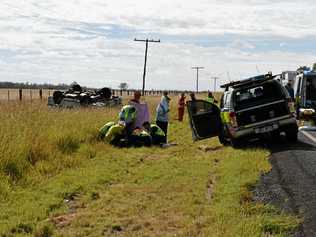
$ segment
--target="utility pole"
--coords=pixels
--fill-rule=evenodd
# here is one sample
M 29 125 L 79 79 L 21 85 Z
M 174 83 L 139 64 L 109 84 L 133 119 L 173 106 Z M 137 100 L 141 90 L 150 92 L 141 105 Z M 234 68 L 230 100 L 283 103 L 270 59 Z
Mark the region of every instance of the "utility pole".
M 148 45 L 149 41 L 151 43 L 160 43 L 160 39 L 158 40 L 152 40 L 154 39 L 149 40 L 148 38 L 143 40 L 140 40 L 135 38 L 134 41 L 140 42 L 144 42 L 146 43 L 145 54 L 144 70 L 143 75 L 143 79 L 142 94 L 144 97 L 145 85 L 146 74 L 147 60 L 148 49 Z
M 199 88 L 199 70 L 204 69 L 204 67 L 192 67 L 192 69 L 195 69 L 197 73 L 196 82 L 196 91 L 198 94 Z
M 220 77 L 212 77 L 210 78 L 214 80 L 214 92 L 216 92 L 216 83 L 219 78 Z

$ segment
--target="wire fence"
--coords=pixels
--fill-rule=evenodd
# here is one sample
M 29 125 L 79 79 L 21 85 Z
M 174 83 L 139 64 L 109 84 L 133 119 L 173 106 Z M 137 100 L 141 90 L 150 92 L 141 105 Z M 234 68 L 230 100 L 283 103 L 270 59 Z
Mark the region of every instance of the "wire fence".
M 22 101 L 43 100 L 47 100 L 49 96 L 52 96 L 55 90 L 43 89 L 1 89 L 0 87 L 0 101 L 4 102 L 5 101 Z M 132 96 L 136 90 L 112 90 L 112 95 L 117 96 Z M 145 91 L 144 92 L 145 96 L 160 96 L 162 95 L 164 91 L 160 90 L 147 90 Z M 178 95 L 182 93 L 194 93 L 191 91 L 175 91 L 169 90 L 171 91 L 166 91 L 171 95 Z

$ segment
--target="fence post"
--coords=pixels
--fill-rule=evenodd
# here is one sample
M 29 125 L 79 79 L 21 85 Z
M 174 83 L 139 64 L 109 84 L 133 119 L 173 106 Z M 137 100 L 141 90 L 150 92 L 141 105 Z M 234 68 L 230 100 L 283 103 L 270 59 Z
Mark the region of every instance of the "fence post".
M 129 90 L 127 90 L 127 94 L 129 97 Z
M 40 89 L 39 92 L 40 100 L 44 99 L 43 98 L 42 89 Z
M 10 101 L 10 90 L 9 89 L 7 94 L 8 96 L 8 101 Z
M 123 90 L 120 90 L 120 96 L 124 95 L 123 94 Z
M 22 97 L 23 97 L 22 93 L 22 89 L 19 89 L 19 100 L 22 101 Z
M 30 89 L 30 99 L 32 103 L 32 89 Z

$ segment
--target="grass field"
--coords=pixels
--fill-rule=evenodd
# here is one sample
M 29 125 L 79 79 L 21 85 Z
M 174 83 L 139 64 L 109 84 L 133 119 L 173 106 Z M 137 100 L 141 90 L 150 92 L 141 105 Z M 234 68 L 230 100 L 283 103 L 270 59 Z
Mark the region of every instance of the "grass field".
M 299 223 L 295 217 L 287 216 L 269 206 L 253 202 L 250 191 L 262 172 L 269 172 L 268 151 L 260 148 L 238 150 L 221 146 L 215 138 L 196 143 L 192 141 L 187 119 L 182 123 L 176 122 L 176 99 L 173 97 L 169 140 L 179 145 L 166 149 L 155 148 L 117 149 L 96 139 L 97 131 L 105 122 L 116 119 L 119 108 L 70 110 L 49 110 L 44 103 L 0 103 L 0 236 L 134 236 L 287 236 Z M 158 101 L 158 97 L 145 98 L 153 112 Z M 208 146 L 208 151 L 199 149 L 201 145 Z

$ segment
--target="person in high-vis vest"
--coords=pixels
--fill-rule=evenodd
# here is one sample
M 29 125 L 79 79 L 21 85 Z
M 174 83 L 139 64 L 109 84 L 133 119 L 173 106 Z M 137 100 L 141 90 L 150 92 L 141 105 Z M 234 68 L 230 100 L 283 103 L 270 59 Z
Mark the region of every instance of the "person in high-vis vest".
M 98 135 L 100 139 L 104 139 L 105 136 L 108 131 L 112 126 L 116 124 L 115 122 L 109 122 L 107 123 L 99 129 L 99 133 Z
M 152 139 L 149 133 L 144 129 L 140 128 L 135 128 L 128 140 L 129 144 L 129 146 L 140 147 L 144 146 L 149 147 L 152 145 Z
M 136 108 L 134 106 L 130 105 L 124 105 L 119 114 L 119 121 L 123 121 L 125 124 L 127 134 L 129 137 L 132 133 L 134 129 L 134 125 L 136 120 L 137 112 Z
M 159 145 L 164 144 L 168 141 L 166 141 L 166 136 L 164 132 L 160 127 L 155 124 L 150 124 L 149 122 L 145 122 L 143 125 L 143 127 L 151 136 L 152 140 L 152 144 L 155 145 Z
M 217 99 L 216 101 L 212 93 L 212 92 L 209 91 L 208 94 L 206 101 L 208 101 L 208 102 L 213 104 L 218 102 Z
M 119 121 L 118 123 L 110 127 L 110 128 L 107 132 L 104 138 L 106 142 L 107 142 L 112 145 L 117 146 L 126 146 L 124 145 L 126 138 L 126 127 L 124 122 L 123 121 Z

